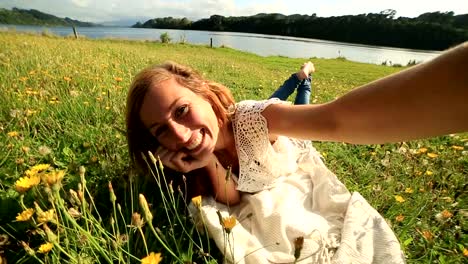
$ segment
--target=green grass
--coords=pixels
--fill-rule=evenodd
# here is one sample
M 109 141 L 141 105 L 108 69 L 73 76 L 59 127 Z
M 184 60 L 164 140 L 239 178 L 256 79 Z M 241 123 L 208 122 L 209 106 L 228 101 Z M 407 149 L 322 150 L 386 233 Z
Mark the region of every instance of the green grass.
M 294 59 L 282 57 L 262 57 L 228 48 L 210 48 L 206 46 L 171 44 L 138 41 L 78 39 L 0 32 L 0 87 L 2 94 L 0 101 L 0 234 L 8 232 L 10 245 L 0 245 L 0 255 L 16 260 L 26 260 L 24 248 L 17 241 L 25 241 L 34 250 L 47 239 L 33 232 L 38 226 L 13 221 L 20 211 L 20 196 L 12 186 L 33 164 L 46 163 L 67 171 L 62 190 L 64 198 L 70 188 L 76 189 L 80 180 L 78 167 L 86 167 L 87 187 L 98 208 L 105 208 L 110 206 L 107 182 L 112 181 L 123 210 L 123 218 L 130 222 L 132 211 L 137 211 L 138 201 L 132 201 L 127 186 L 122 179 L 129 177 L 128 156 L 124 133 L 124 112 L 126 93 L 133 75 L 150 64 L 171 60 L 192 66 L 207 77 L 222 83 L 231 88 L 237 100 L 267 98 L 293 72 L 308 58 Z M 467 261 L 462 252 L 468 248 L 467 217 L 468 134 L 458 134 L 423 140 L 382 145 L 354 145 L 339 143 L 315 143 L 315 147 L 324 155 L 328 166 L 351 191 L 359 191 L 387 220 L 399 239 L 409 263 L 459 263 Z M 317 70 L 314 76 L 312 101 L 317 103 L 326 102 L 358 86 L 403 69 L 336 59 L 313 59 Z M 141 235 L 132 234 L 132 246 L 125 245 L 117 256 L 116 261 L 128 250 L 135 259 L 146 256 Z M 170 235 L 179 236 L 184 232 L 171 230 L 171 224 L 164 221 L 166 214 L 154 203 L 153 213 L 160 229 Z M 31 206 L 33 200 L 41 199 L 43 206 L 54 204 L 49 195 L 38 189 L 24 197 L 24 203 Z M 172 258 L 145 226 L 149 251 L 162 252 L 165 261 Z M 56 262 L 67 258 L 55 248 L 47 255 L 36 253 L 35 261 Z M 149 185 L 133 184 L 134 194 L 144 193 L 150 202 L 158 196 Z M 195 260 L 199 263 L 211 261 L 199 255 L 195 249 L 185 248 L 183 259 Z M 88 258 L 92 248 L 68 246 L 76 252 L 88 250 Z M 112 238 L 115 233 L 102 231 L 94 234 Z M 439 219 L 435 216 L 445 210 L 446 219 Z M 101 226 L 109 228 L 113 226 L 104 220 Z M 167 242 L 172 247 L 182 247 L 176 242 Z M 8 132 L 17 131 L 19 136 L 10 137 Z M 209 253 L 216 255 L 213 244 Z M 405 202 L 396 201 L 399 194 Z M 203 242 L 205 252 L 208 243 Z M 184 218 L 181 223 L 190 223 Z M 95 257 L 105 262 L 105 258 Z

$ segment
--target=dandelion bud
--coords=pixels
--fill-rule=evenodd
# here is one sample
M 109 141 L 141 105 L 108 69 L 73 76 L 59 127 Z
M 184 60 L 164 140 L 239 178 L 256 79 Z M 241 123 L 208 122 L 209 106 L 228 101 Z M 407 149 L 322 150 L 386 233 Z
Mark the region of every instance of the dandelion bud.
M 116 199 L 117 199 L 112 186 L 111 182 L 109 182 L 108 186 L 110 194 L 110 201 L 113 203 L 115 203 Z
M 160 158 L 158 156 L 158 167 L 160 171 L 163 171 L 164 170 L 164 166 Z
M 144 223 L 145 222 L 141 219 L 141 215 L 139 213 L 135 212 L 132 214 L 132 218 L 131 225 L 137 228 L 139 228 L 143 227 Z
M 78 185 L 78 190 L 77 194 L 80 201 L 82 202 L 84 201 L 83 188 L 82 184 L 80 182 Z
M 173 193 L 174 193 L 173 185 L 173 181 L 171 180 L 168 187 L 169 187 L 170 192 Z
M 34 202 L 35 209 L 38 215 L 39 214 L 44 212 L 37 202 Z
M 128 235 L 124 234 L 123 234 L 119 236 L 119 244 L 121 244 L 121 245 L 128 242 L 129 240 L 129 239 Z
M 79 169 L 79 174 L 81 179 L 84 179 L 84 177 L 86 170 L 84 166 L 80 166 Z
M 47 225 L 48 224 L 44 224 L 43 227 L 48 239 L 48 241 L 52 241 L 51 242 L 57 241 L 57 237 Z
M 144 213 L 145 219 L 146 221 L 151 223 L 153 218 L 153 216 L 150 210 L 147 202 L 146 199 L 143 194 L 139 194 L 139 199 L 140 205 L 142 208 Z
M 78 218 L 81 217 L 81 213 L 76 209 L 72 207 L 68 209 L 68 213 L 74 218 Z
M 35 255 L 34 249 L 33 251 L 26 242 L 22 241 L 21 242 L 20 241 L 21 245 L 27 253 L 28 254 L 32 256 Z
M 78 199 L 78 195 L 77 192 L 72 189 L 69 190 L 69 191 L 71 199 L 70 199 L 72 204 L 74 204 L 80 206 L 81 204 L 81 202 L 79 198 Z
M 150 158 L 153 164 L 156 165 L 157 161 L 152 152 L 150 151 L 148 151 L 148 155 Z

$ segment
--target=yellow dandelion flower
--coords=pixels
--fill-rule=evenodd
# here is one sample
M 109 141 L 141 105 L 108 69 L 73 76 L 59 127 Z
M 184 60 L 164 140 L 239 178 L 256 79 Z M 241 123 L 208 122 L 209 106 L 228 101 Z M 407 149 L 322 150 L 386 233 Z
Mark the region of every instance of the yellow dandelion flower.
M 40 177 L 36 175 L 31 175 L 33 176 L 26 177 L 22 177 L 15 182 L 15 188 L 18 192 L 23 193 L 27 191 L 40 183 Z
M 33 176 L 41 173 L 47 170 L 51 167 L 49 164 L 37 164 L 25 172 L 25 175 L 28 176 Z
M 193 204 L 196 206 L 194 207 L 200 208 L 202 204 L 202 196 L 200 195 L 195 197 L 194 197 L 191 199 Z
M 402 196 L 398 195 L 395 195 L 394 197 L 397 202 L 401 203 L 405 202 L 405 200 Z
M 53 244 L 49 242 L 46 243 L 41 245 L 38 250 L 39 253 L 45 254 L 51 251 L 53 247 Z
M 445 209 L 445 210 L 442 211 L 441 214 L 444 219 L 448 219 L 452 217 L 453 215 L 452 213 Z
M 55 210 L 53 209 L 49 209 L 51 210 L 40 212 L 38 212 L 38 216 L 37 218 L 38 222 L 42 223 L 53 222 L 55 218 Z
M 422 234 L 425 239 L 429 241 L 433 239 L 433 235 L 430 231 L 426 230 L 425 229 L 422 233 Z
M 433 172 L 429 170 L 428 170 L 424 173 L 429 176 L 433 175 Z
M 431 158 L 435 158 L 438 157 L 438 154 L 434 153 L 427 153 L 427 156 Z
M 115 81 L 120 82 L 124 79 L 120 77 L 115 77 L 115 79 L 114 77 Z
M 418 151 L 418 153 L 425 153 L 429 150 L 427 148 L 423 147 L 424 148 L 420 148 Z
M 466 257 L 468 257 L 468 249 L 464 248 L 463 251 L 463 255 Z
M 413 189 L 409 187 L 405 189 L 405 193 L 413 193 Z
M 235 216 L 231 216 L 227 217 L 224 217 L 222 223 L 224 228 L 227 233 L 230 233 L 233 227 L 236 225 L 237 221 Z
M 157 253 L 151 252 L 150 254 L 141 260 L 141 263 L 144 264 L 156 264 L 160 263 L 162 259 L 161 254 L 162 253 Z
M 34 166 L 30 169 L 38 173 L 46 170 L 50 168 L 50 164 L 38 164 Z
M 63 79 L 64 80 L 68 82 L 72 81 L 71 80 L 71 78 L 66 76 L 64 76 Z
M 452 149 L 457 150 L 464 150 L 464 147 L 462 146 L 452 145 L 454 146 L 451 146 Z
M 57 171 L 53 171 L 44 175 L 43 176 L 43 181 L 44 181 L 50 186 L 60 183 L 63 178 L 65 174 L 65 171 L 63 170 L 55 170 Z
M 402 222 L 404 220 L 405 216 L 401 214 L 399 214 L 399 215 L 395 217 L 395 220 L 398 222 Z
M 29 208 L 19 213 L 16 217 L 16 221 L 27 221 L 31 218 L 34 213 L 34 209 L 33 208 Z
M 7 133 L 8 136 L 14 138 L 14 137 L 18 137 L 19 136 L 19 132 L 15 131 L 11 131 Z

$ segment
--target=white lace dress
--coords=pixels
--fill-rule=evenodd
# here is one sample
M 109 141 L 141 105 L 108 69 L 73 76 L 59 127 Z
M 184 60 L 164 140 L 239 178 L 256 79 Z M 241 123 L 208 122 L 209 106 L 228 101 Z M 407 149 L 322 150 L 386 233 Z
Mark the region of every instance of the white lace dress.
M 195 217 L 206 225 L 209 234 L 226 257 L 226 262 L 259 264 L 264 263 L 294 263 L 296 254 L 298 263 L 404 263 L 404 257 L 401 251 L 399 242 L 385 221 L 367 202 L 359 193 L 351 194 L 335 175 L 326 168 L 318 153 L 309 142 L 280 136 L 273 145 L 269 143 L 267 124 L 261 113 L 268 105 L 275 103 L 284 103 L 276 98 L 264 101 L 244 101 L 237 104 L 233 122 L 233 126 L 239 161 L 238 190 L 245 192 L 239 205 L 231 207 L 215 202 L 212 198 L 204 199 L 201 209 L 193 211 Z M 233 215 L 239 220 L 229 235 L 224 232 L 218 216 L 218 210 L 223 217 Z M 294 242 L 301 237 L 305 239 L 299 253 Z

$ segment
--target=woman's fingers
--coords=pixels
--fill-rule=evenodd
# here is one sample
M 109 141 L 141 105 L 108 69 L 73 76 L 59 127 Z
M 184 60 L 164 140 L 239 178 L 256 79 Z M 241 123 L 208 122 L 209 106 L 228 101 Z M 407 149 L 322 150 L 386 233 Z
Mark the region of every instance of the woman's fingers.
M 161 146 L 159 146 L 154 154 L 159 157 L 163 165 L 180 172 L 185 173 L 197 168 L 192 165 L 196 165 L 193 163 L 194 159 L 190 159 L 186 153 L 182 152 L 177 152 L 171 151 Z

